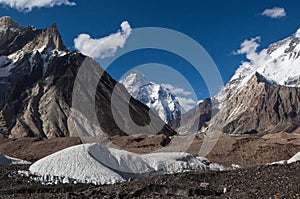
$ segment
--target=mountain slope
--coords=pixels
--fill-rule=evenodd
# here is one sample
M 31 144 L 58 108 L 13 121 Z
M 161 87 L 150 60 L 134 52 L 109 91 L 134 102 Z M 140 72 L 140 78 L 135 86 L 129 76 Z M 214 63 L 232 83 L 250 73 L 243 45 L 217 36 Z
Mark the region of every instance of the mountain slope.
M 137 71 L 133 71 L 125 77 L 120 81 L 134 98 L 146 105 L 165 122 L 175 128 L 180 124 L 181 112 L 182 108 L 181 107 L 178 100 L 171 90 L 161 85 L 151 82 L 141 73 Z
M 295 34 L 285 39 L 270 45 L 268 48 L 254 54 L 249 62 L 243 62 L 231 79 L 221 91 L 209 101 L 213 102 L 209 110 L 206 109 L 209 105 L 207 100 L 199 103 L 200 113 L 206 110 L 206 112 L 215 112 L 212 115 L 198 118 L 200 121 L 197 129 L 206 132 L 212 132 L 217 129 L 229 134 L 255 134 L 274 133 L 283 131 L 286 132 L 293 132 L 300 127 L 299 119 L 300 109 L 299 110 L 300 100 L 299 89 L 300 83 L 300 29 Z M 191 117 L 191 111 L 182 116 L 192 118 L 182 123 L 189 127 L 196 121 Z
M 64 45 L 55 23 L 48 29 L 41 30 L 34 27 L 22 27 L 18 25 L 9 17 L 2 17 L 0 20 L 0 41 L 4 43 L 0 47 L 0 130 L 4 135 L 12 137 L 37 136 L 47 138 L 57 136 L 61 137 L 66 136 L 79 136 L 78 128 L 74 127 L 75 123 L 74 118 L 70 118 L 72 102 L 72 95 L 73 87 L 77 72 L 83 63 L 87 63 L 92 65 L 97 68 L 101 68 L 98 63 L 87 57 L 77 52 L 69 52 Z M 100 134 L 110 135 L 125 135 L 126 133 L 118 127 L 113 118 L 110 101 L 112 93 L 115 87 L 120 100 L 125 102 L 125 99 L 130 97 L 125 88 L 114 80 L 104 71 L 102 78 L 99 80 L 96 96 L 96 107 L 97 117 L 102 129 L 92 129 L 88 130 L 87 134 L 92 136 Z M 149 109 L 141 103 L 133 99 L 129 105 L 131 115 L 136 123 L 143 126 L 149 123 Z M 161 132 L 170 135 L 176 133 L 171 129 L 165 125 Z M 117 117 L 122 119 L 123 115 L 122 111 L 117 111 Z M 91 125 L 86 119 L 84 125 Z M 148 131 L 150 132 L 153 126 L 149 126 Z M 157 119 L 158 123 L 162 122 L 158 117 Z M 127 128 L 127 132 L 131 129 Z
M 244 62 L 238 69 L 233 77 L 230 82 L 239 80 L 241 86 L 248 81 L 251 76 L 256 72 L 260 73 L 262 75 L 267 79 L 272 81 L 278 85 L 291 86 L 295 86 L 299 85 L 300 67 L 299 68 L 300 62 L 299 56 L 300 54 L 300 29 L 291 36 L 287 38 L 272 44 L 267 48 L 258 53 L 250 62 Z
M 254 133 L 269 133 L 285 131 L 286 132 L 292 132 L 299 127 L 299 116 L 300 111 L 299 106 L 300 98 L 299 94 L 300 64 L 300 31 L 298 30 L 294 35 L 270 45 L 267 49 L 263 49 L 261 52 L 257 53 L 251 61 L 242 63 L 232 78 L 222 91 L 215 98 L 220 101 L 219 107 L 221 111 L 218 115 L 218 121 L 223 127 L 222 131 L 225 133 L 235 134 Z
M 236 134 L 251 133 L 249 134 L 263 133 L 288 132 L 292 132 L 300 127 L 300 88 L 296 87 L 289 87 L 271 84 L 258 73 L 255 73 L 247 83 L 247 84 L 239 93 L 231 95 L 231 96 L 225 107 L 223 108 L 222 113 L 224 119 L 223 130 L 224 133 Z

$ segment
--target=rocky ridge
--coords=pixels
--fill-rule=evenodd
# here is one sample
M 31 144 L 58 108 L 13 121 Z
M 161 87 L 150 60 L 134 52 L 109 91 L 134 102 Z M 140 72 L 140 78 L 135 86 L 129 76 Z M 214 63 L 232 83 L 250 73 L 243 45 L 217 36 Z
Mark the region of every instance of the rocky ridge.
M 191 111 L 182 116 L 186 118 L 192 118 L 184 121 L 182 125 L 190 128 L 193 123 L 197 132 L 213 132 L 219 129 L 222 133 L 239 135 L 246 134 L 259 134 L 283 132 L 294 132 L 300 127 L 299 122 L 299 103 L 300 99 L 299 92 L 300 62 L 299 54 L 300 50 L 299 29 L 296 33 L 289 37 L 273 44 L 257 53 L 255 58 L 247 62 L 243 62 L 240 67 L 236 70 L 235 74 L 222 90 L 215 96 L 211 99 L 204 100 L 198 104 L 199 112 Z M 203 116 L 203 112 L 210 114 Z M 200 120 L 196 122 L 195 118 Z
M 78 70 L 84 62 L 96 67 L 101 68 L 98 63 L 80 53 L 68 51 L 63 42 L 55 23 L 48 29 L 38 29 L 32 26 L 22 27 L 8 17 L 2 17 L 0 20 L 0 50 L 0 128 L 2 135 L 12 137 L 39 137 L 46 138 L 55 137 L 76 136 L 80 133 L 76 127 L 76 121 L 70 117 L 72 102 L 72 94 L 73 86 Z M 125 135 L 126 133 L 118 127 L 114 120 L 111 110 L 110 103 L 113 90 L 116 89 L 121 102 L 130 97 L 125 88 L 114 80 L 104 71 L 102 76 L 98 84 L 96 95 L 96 105 L 97 119 L 100 123 L 101 129 L 91 130 L 88 134 L 92 136 L 99 134 L 104 135 Z M 131 115 L 138 124 L 143 126 L 149 123 L 149 109 L 141 103 L 131 98 L 129 106 Z M 169 127 L 165 125 L 161 132 L 171 135 L 176 133 Z M 123 114 L 121 111 L 117 111 L 118 118 L 122 118 Z M 157 119 L 158 124 L 162 122 L 158 117 Z M 151 126 L 146 130 L 150 132 L 152 127 Z M 86 96 L 86 98 L 91 97 L 95 96 Z

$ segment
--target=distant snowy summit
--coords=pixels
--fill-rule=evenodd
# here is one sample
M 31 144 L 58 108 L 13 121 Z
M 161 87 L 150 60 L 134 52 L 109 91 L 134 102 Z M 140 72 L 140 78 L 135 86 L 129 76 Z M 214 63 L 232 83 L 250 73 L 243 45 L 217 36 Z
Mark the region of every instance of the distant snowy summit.
M 231 79 L 221 91 L 215 97 L 203 101 L 198 104 L 198 111 L 194 108 L 182 116 L 181 125 L 181 129 L 175 129 L 180 132 L 195 126 L 195 131 L 207 133 L 214 133 L 218 131 L 221 133 L 238 135 L 247 134 L 255 134 L 260 135 L 270 133 L 286 132 L 290 133 L 295 132 L 300 128 L 300 102 L 299 98 L 300 88 L 300 30 L 297 30 L 294 34 L 287 38 L 274 43 L 261 51 L 257 51 L 259 37 L 244 41 L 241 46 L 241 49 L 234 52 L 234 54 L 245 54 L 248 60 L 241 64 Z M 199 117 L 199 122 L 194 119 Z
M 300 86 L 300 28 L 293 35 L 270 45 L 268 48 L 264 49 L 259 52 L 253 52 L 246 57 L 250 60 L 242 63 L 233 76 L 230 81 L 227 85 L 233 88 L 238 87 L 243 87 L 255 73 L 258 73 L 265 77 L 268 81 L 274 84 L 286 86 Z
M 176 127 L 180 124 L 180 120 L 182 112 L 182 108 L 175 94 L 169 89 L 162 85 L 151 82 L 145 77 L 145 75 L 136 70 L 134 70 L 120 81 L 134 98 L 138 100 L 147 106 L 165 122 L 171 126 Z
M 269 47 L 257 52 L 258 43 L 259 37 L 250 40 L 246 40 L 246 43 L 253 42 L 254 49 L 246 48 L 242 43 L 241 50 L 235 52 L 239 54 L 245 54 L 249 61 L 242 63 L 236 71 L 234 75 L 231 79 L 215 98 L 219 102 L 218 107 L 220 111 L 215 118 L 210 121 L 210 124 L 217 124 L 223 133 L 236 134 L 251 134 L 285 132 L 294 132 L 299 126 L 300 119 L 298 116 L 300 113 L 300 102 L 299 98 L 300 84 L 300 30 L 298 29 L 293 35 L 270 45 Z

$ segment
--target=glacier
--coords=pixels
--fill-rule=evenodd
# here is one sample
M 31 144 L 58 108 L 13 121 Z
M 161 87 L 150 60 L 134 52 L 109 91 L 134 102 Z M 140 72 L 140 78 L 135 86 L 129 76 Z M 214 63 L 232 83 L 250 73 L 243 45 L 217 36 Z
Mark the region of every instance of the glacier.
M 205 158 L 195 157 L 190 154 L 182 152 L 161 152 L 145 154 L 138 154 L 104 146 L 96 143 L 91 143 L 87 144 L 82 144 L 64 149 L 39 160 L 30 166 L 29 171 L 36 181 L 40 181 L 45 184 L 54 183 L 52 184 L 65 183 L 91 183 L 96 185 L 113 184 L 126 181 L 130 179 L 149 177 L 159 174 L 168 174 L 191 171 L 223 170 L 227 169 L 224 166 L 211 162 Z

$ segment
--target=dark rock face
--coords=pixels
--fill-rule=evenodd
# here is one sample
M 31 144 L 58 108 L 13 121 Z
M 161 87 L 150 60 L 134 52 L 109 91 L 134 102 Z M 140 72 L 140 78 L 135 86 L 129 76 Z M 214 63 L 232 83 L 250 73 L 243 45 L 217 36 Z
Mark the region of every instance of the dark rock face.
M 69 120 L 72 103 L 72 97 L 73 87 L 77 72 L 81 65 L 86 59 L 91 59 L 79 53 L 73 52 L 69 52 L 63 43 L 55 22 L 49 29 L 43 30 L 37 29 L 33 27 L 21 27 L 8 17 L 4 17 L 0 19 L 0 133 L 6 136 L 17 137 L 31 136 L 48 138 L 52 137 L 79 136 Z M 112 117 L 110 100 L 112 92 L 116 85 L 119 88 L 120 101 L 124 100 L 124 96 L 129 96 L 125 88 L 121 86 L 105 72 L 99 82 L 96 94 L 96 105 L 97 117 L 104 133 L 108 135 L 124 135 L 125 133 L 120 130 Z M 137 124 L 144 125 L 149 123 L 149 109 L 139 102 L 131 98 L 130 108 L 131 114 Z M 176 133 L 170 128 L 166 124 L 161 133 L 172 135 Z M 90 62 L 96 67 L 102 68 L 95 62 Z M 123 114 L 119 112 L 121 118 Z M 88 132 L 93 134 L 96 132 Z

